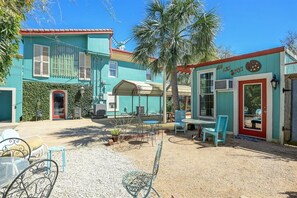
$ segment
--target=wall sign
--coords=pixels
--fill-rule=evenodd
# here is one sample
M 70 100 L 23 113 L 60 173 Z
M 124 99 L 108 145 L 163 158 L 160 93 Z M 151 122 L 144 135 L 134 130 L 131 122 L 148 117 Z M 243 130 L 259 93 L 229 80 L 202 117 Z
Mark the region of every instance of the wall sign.
M 252 60 L 246 63 L 246 69 L 251 72 L 256 72 L 260 70 L 261 68 L 261 63 L 259 61 L 255 60 Z

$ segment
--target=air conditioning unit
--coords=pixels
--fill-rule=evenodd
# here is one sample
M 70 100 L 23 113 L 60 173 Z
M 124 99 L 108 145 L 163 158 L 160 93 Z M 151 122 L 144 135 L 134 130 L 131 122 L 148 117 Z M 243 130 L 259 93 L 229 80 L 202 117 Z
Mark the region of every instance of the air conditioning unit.
M 136 106 L 136 115 L 145 115 L 144 112 L 144 106 Z
M 94 115 L 97 116 L 105 116 L 106 114 L 106 108 L 107 110 L 106 104 L 97 104 L 95 105 L 94 106 Z
M 216 80 L 215 83 L 215 90 L 229 90 L 233 89 L 233 80 L 231 79 L 226 79 L 222 80 Z

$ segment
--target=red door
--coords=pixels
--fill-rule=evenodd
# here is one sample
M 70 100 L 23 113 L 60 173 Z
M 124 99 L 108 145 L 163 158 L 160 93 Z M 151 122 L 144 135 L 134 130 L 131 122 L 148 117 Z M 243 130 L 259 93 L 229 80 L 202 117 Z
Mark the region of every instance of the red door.
M 52 114 L 53 119 L 65 119 L 65 92 L 61 91 L 54 91 L 52 94 Z
M 266 114 L 267 106 L 266 79 L 260 79 L 256 80 L 240 81 L 239 84 L 239 134 L 253 136 L 262 138 L 266 138 Z

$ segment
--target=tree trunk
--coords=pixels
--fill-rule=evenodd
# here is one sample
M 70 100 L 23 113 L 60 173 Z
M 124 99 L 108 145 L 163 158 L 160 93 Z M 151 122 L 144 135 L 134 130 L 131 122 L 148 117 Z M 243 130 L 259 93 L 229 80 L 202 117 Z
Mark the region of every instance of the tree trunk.
M 177 73 L 176 71 L 172 71 L 171 74 L 171 82 L 172 96 L 174 111 L 176 110 L 180 110 L 179 98 L 178 91 Z

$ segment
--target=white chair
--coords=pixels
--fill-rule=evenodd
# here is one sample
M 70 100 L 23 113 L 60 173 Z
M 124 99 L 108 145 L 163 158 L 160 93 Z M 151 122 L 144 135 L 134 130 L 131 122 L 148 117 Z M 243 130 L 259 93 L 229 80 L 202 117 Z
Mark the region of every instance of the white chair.
M 47 152 L 47 145 L 45 144 L 40 136 L 34 136 L 24 137 L 20 137 L 19 133 L 13 129 L 6 129 L 2 132 L 1 136 L 3 140 L 10 138 L 19 138 L 24 140 L 27 142 L 31 149 L 31 156 L 34 157 L 39 157 L 45 155 Z

